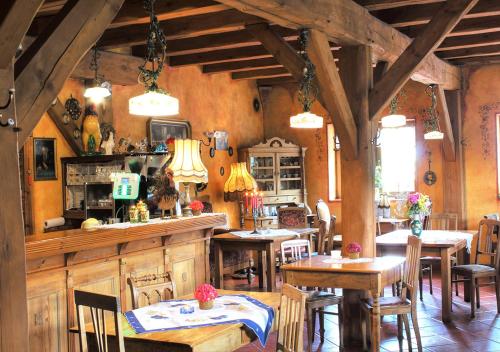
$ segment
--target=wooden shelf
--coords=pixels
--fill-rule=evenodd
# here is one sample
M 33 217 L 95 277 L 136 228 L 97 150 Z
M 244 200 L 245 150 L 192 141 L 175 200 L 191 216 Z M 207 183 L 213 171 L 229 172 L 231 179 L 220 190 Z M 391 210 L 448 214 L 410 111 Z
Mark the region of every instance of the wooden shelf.
M 299 165 L 295 166 L 280 166 L 280 169 L 299 169 L 302 167 Z
M 299 181 L 302 179 L 299 177 L 297 178 L 280 178 L 280 181 Z
M 115 208 L 112 206 L 87 206 L 87 210 L 112 210 Z

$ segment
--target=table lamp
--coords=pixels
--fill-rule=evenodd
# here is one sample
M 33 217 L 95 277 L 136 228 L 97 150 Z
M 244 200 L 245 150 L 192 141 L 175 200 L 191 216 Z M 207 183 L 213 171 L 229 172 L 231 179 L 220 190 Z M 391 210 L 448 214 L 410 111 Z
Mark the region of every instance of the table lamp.
M 173 178 L 174 182 L 179 182 L 184 183 L 186 195 L 185 199 L 187 206 L 183 209 L 190 209 L 189 205 L 191 201 L 190 196 L 190 183 L 208 183 L 208 171 L 201 159 L 200 148 L 200 140 L 180 139 L 176 139 L 174 143 L 174 157 L 169 167 L 173 173 Z
M 244 224 L 243 194 L 246 192 L 251 192 L 257 190 L 257 184 L 255 180 L 252 176 L 248 171 L 245 162 L 238 163 L 231 163 L 231 171 L 229 177 L 226 181 L 224 185 L 224 201 L 239 201 L 240 219 L 240 227 L 243 228 Z

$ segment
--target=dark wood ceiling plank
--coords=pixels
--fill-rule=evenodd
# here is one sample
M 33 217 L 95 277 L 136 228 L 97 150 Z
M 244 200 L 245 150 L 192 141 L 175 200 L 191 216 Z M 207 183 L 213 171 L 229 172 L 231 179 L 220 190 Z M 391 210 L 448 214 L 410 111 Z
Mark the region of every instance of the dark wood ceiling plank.
M 499 32 L 495 32 L 479 34 L 476 34 L 461 36 L 450 37 L 445 39 L 440 46 L 436 51 L 443 51 L 463 48 L 489 45 L 500 44 L 500 30 Z
M 260 87 L 273 86 L 277 85 L 290 84 L 297 84 L 297 82 L 294 78 L 290 76 L 291 77 L 280 77 L 261 79 L 257 79 L 257 85 Z
M 291 77 L 290 72 L 286 68 L 282 67 L 276 68 L 270 68 L 250 70 L 246 71 L 236 72 L 232 73 L 231 76 L 233 80 L 248 79 L 257 79 L 264 78 L 281 77 L 285 76 L 287 77 Z
M 386 106 L 392 98 L 404 85 L 410 78 L 412 74 L 428 55 L 431 55 L 434 49 L 439 46 L 446 36 L 456 25 L 465 14 L 476 4 L 478 0 L 448 0 L 435 14 L 432 19 L 412 42 L 385 74 L 374 86 L 370 93 L 370 115 L 372 119 L 379 119 L 379 112 Z
M 490 17 L 478 18 L 470 18 L 462 19 L 457 25 L 447 36 L 448 37 L 469 35 L 485 33 L 496 32 L 500 31 L 500 16 L 488 16 Z M 427 25 L 421 25 L 406 27 L 399 28 L 400 31 L 410 37 L 416 37 L 423 29 Z
M 471 66 L 480 65 L 499 64 L 500 62 L 500 55 L 492 55 L 490 56 L 473 57 L 454 59 L 448 61 L 451 62 L 451 63 L 458 66 L 471 65 Z
M 355 0 L 358 4 L 364 6 L 370 11 L 387 9 L 396 8 L 413 5 L 418 4 L 429 4 L 443 2 L 446 0 Z
M 487 55 L 495 55 L 500 54 L 500 44 L 498 45 L 484 46 L 468 48 L 458 49 L 439 52 L 437 53 L 439 57 L 446 59 L 454 59 L 459 58 L 480 56 Z
M 236 72 L 249 70 L 257 68 L 265 68 L 282 67 L 282 65 L 277 62 L 275 58 L 269 57 L 270 58 L 265 58 L 227 62 L 219 63 L 204 65 L 202 69 L 203 73 L 210 74 L 224 72 Z

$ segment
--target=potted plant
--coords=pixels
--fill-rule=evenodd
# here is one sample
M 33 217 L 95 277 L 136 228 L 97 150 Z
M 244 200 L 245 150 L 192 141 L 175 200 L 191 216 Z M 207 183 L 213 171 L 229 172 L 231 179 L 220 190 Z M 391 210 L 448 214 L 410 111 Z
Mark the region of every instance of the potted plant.
M 418 192 L 409 193 L 406 204 L 407 208 L 407 213 L 408 217 L 412 220 L 410 224 L 410 228 L 413 235 L 417 236 L 421 235 L 423 229 L 422 218 L 429 215 L 431 212 L 432 203 L 429 196 L 423 194 Z
M 355 242 L 354 242 L 347 244 L 347 248 L 346 248 L 350 259 L 359 259 L 360 253 L 362 249 L 362 247 L 359 243 Z
M 202 211 L 204 208 L 204 206 L 202 202 L 197 200 L 195 200 L 190 203 L 190 208 L 192 209 L 193 215 L 197 216 L 201 215 Z
M 200 310 L 207 310 L 212 309 L 214 305 L 214 301 L 218 296 L 216 289 L 212 285 L 208 284 L 203 284 L 199 286 L 195 291 L 194 296 L 198 302 Z

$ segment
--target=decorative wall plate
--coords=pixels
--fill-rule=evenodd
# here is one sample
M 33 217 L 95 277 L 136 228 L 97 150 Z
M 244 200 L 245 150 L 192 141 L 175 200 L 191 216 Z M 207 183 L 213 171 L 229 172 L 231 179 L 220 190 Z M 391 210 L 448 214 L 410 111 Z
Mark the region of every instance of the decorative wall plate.
M 65 104 L 65 108 L 66 110 L 73 120 L 77 120 L 81 117 L 82 109 L 78 100 L 71 96 L 70 97 L 70 98 L 66 100 Z
M 424 177 L 423 179 L 425 184 L 430 186 L 436 183 L 437 179 L 435 172 L 429 170 L 425 172 Z

